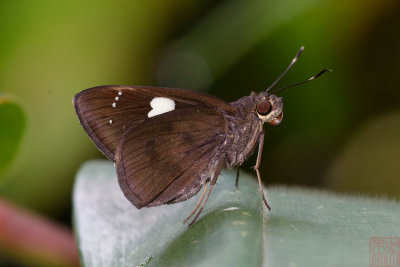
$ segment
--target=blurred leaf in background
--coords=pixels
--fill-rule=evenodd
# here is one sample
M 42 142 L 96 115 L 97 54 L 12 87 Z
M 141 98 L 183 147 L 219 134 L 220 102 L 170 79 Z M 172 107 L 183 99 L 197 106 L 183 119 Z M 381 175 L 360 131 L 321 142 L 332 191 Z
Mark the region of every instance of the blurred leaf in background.
M 300 46 L 304 45 L 306 49 L 298 62 L 278 86 L 305 79 L 324 68 L 332 68 L 333 72 L 312 83 L 283 91 L 285 115 L 281 126 L 267 128 L 261 172 L 266 184 L 284 183 L 336 188 L 346 191 L 377 192 L 400 197 L 400 180 L 397 174 L 397 150 L 386 154 L 379 143 L 384 133 L 396 127 L 392 120 L 386 119 L 387 114 L 397 114 L 400 110 L 400 34 L 400 4 L 399 0 L 377 1 L 316 0 L 196 1 L 113 1 L 109 0 L 56 2 L 48 0 L 36 1 L 0 1 L 0 89 L 17 97 L 24 108 L 29 124 L 20 152 L 23 156 L 16 170 L 7 174 L 8 181 L 0 190 L 1 197 L 56 218 L 69 218 L 72 184 L 77 167 L 87 159 L 101 156 L 79 125 L 71 104 L 72 95 L 86 88 L 105 84 L 158 85 L 207 91 L 227 101 L 233 101 L 253 91 L 262 91 L 284 70 Z M 371 162 L 378 154 L 389 169 L 385 172 L 363 171 L 363 163 Z M 396 149 L 398 140 L 394 137 L 385 141 L 385 147 Z M 361 159 L 355 160 L 369 143 L 373 144 Z M 375 190 L 369 190 L 378 180 L 385 181 Z M 254 156 L 246 163 L 249 168 L 255 161 Z M 354 168 L 361 169 L 349 173 Z
M 9 167 L 16 156 L 22 139 L 25 128 L 26 121 L 25 114 L 23 110 L 18 103 L 15 102 L 11 97 L 4 95 L 0 94 L 0 186 L 3 184 L 4 174 Z
M 358 130 L 358 131 L 346 144 L 344 148 L 332 164 L 330 170 L 326 175 L 326 184 L 333 189 L 343 191 L 361 191 L 376 194 L 380 194 L 384 193 L 392 195 L 399 195 L 399 190 L 400 166 L 399 162 L 400 156 L 400 111 L 374 117 Z M 363 177 L 369 177 L 367 183 Z
M 77 120 L 71 103 L 73 95 L 83 89 L 100 84 L 149 84 L 153 54 L 157 51 L 156 44 L 165 39 L 171 19 L 184 9 L 189 13 L 194 4 L 178 4 L 178 1 L 103 1 L 72 1 L 64 2 L 44 1 L 0 2 L 0 32 L 2 39 L 0 46 L 0 88 L 18 96 L 26 109 L 30 120 L 30 126 L 22 152 L 26 155 L 24 163 L 5 188 L 1 189 L 0 194 L 7 199 L 41 212 L 63 217 L 70 212 L 70 197 L 74 174 L 78 167 L 85 159 L 100 155 L 88 139 Z

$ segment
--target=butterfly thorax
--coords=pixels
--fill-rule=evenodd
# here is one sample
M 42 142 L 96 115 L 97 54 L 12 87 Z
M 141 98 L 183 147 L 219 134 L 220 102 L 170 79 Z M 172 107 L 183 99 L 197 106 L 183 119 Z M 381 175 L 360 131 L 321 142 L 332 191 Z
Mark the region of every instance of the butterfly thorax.
M 259 135 L 262 131 L 262 124 L 256 113 L 257 97 L 256 93 L 250 93 L 252 95 L 243 97 L 234 102 L 229 103 L 239 111 L 233 115 L 228 117 L 229 134 L 226 141 L 228 145 L 226 147 L 228 148 L 225 154 L 226 162 L 226 167 L 228 169 L 241 164 L 251 155 L 258 140 Z

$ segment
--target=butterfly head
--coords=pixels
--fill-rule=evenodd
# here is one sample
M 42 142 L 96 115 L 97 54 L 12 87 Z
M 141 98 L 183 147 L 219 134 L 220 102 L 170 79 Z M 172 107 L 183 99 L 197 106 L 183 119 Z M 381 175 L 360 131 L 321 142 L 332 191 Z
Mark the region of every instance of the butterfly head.
M 267 123 L 271 125 L 277 125 L 282 121 L 283 115 L 283 104 L 282 97 L 278 97 L 272 94 L 268 94 L 268 93 L 263 92 L 258 95 L 257 99 L 256 110 L 257 115 L 259 118 L 263 123 Z
M 313 76 L 306 80 L 289 85 L 275 90 L 270 91 L 280 80 L 288 71 L 298 59 L 300 55 L 304 49 L 303 45 L 297 53 L 289 65 L 283 73 L 263 92 L 258 95 L 256 101 L 256 112 L 259 118 L 263 123 L 267 123 L 271 125 L 278 125 L 282 120 L 283 115 L 282 111 L 283 105 L 281 97 L 277 97 L 273 94 L 282 90 L 308 82 L 320 76 L 326 72 L 332 71 L 328 69 L 324 69 L 317 74 Z

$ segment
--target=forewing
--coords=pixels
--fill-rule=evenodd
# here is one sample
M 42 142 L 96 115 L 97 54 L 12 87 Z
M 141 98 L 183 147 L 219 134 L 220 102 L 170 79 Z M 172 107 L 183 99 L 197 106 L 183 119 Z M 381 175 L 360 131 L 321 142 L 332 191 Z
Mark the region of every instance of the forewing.
M 139 126 L 144 120 L 148 119 L 148 114 L 152 108 L 150 106 L 150 101 L 156 97 L 165 97 L 174 100 L 176 105 L 175 110 L 201 104 L 210 107 L 216 107 L 229 113 L 235 109 L 231 105 L 217 98 L 207 94 L 189 91 L 181 89 L 154 87 L 116 86 L 100 86 L 85 90 L 77 94 L 73 99 L 75 110 L 81 124 L 91 139 L 104 155 L 111 160 L 114 160 L 116 148 L 122 137 L 129 129 L 133 129 Z
M 210 176 L 207 172 L 211 170 L 214 164 L 218 163 L 219 151 L 225 140 L 226 133 L 228 130 L 226 121 L 221 113 L 205 106 L 199 105 L 169 112 L 147 120 L 142 124 L 128 132 L 123 138 L 117 150 L 115 159 L 119 183 L 121 188 L 125 195 L 136 207 L 155 206 L 173 202 L 179 198 L 183 200 L 188 198 L 198 192 L 205 181 Z

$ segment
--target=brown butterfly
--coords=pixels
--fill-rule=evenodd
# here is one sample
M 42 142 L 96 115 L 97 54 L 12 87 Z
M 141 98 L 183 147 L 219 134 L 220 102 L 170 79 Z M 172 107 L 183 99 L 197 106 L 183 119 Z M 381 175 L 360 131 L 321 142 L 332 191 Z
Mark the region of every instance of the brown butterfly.
M 259 190 L 266 207 L 270 209 L 264 195 L 259 169 L 264 139 L 263 124 L 276 125 L 282 121 L 282 98 L 275 96 L 273 93 L 292 86 L 307 82 L 319 76 L 328 70 L 322 71 L 309 79 L 274 91 L 270 93 L 270 89 L 277 83 L 296 61 L 303 50 L 302 46 L 289 66 L 267 90 L 257 94 L 253 93 L 230 103 L 207 94 L 180 89 L 154 87 L 109 85 L 91 88 L 78 93 L 73 99 L 73 104 L 81 125 L 94 143 L 104 155 L 115 163 L 119 184 L 126 198 L 137 208 L 156 206 L 180 202 L 191 198 L 204 188 L 198 203 L 185 221 L 197 213 L 189 225 L 193 224 L 201 213 L 222 168 L 228 169 L 241 164 L 246 160 L 258 143 L 258 155 L 255 167 L 259 184 Z M 236 185 L 239 176 L 237 171 Z

